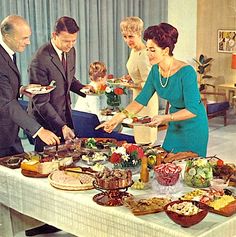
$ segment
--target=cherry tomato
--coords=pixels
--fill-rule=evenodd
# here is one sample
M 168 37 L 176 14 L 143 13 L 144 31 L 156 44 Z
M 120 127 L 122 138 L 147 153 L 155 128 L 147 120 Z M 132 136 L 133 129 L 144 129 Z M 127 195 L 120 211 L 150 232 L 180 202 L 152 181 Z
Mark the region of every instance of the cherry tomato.
M 219 160 L 221 159 L 217 160 L 217 166 L 221 166 L 220 167 L 224 165 L 224 164 L 223 160 Z

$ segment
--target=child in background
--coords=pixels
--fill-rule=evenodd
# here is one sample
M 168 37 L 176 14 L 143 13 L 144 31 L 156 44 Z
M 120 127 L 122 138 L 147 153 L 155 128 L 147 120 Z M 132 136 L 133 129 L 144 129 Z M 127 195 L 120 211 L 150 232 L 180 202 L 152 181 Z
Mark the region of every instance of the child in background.
M 107 74 L 106 76 L 107 71 L 106 66 L 104 63 L 96 61 L 96 62 L 91 63 L 89 67 L 89 79 L 92 81 L 88 84 L 92 86 L 93 86 L 95 93 L 91 93 L 90 91 L 83 91 L 87 94 L 85 98 L 79 96 L 75 105 L 74 109 L 80 111 L 92 113 L 97 115 L 100 120 L 101 120 L 101 116 L 100 111 L 106 104 L 106 97 L 104 93 L 106 86 L 106 82 Z
M 107 74 L 106 76 L 107 70 L 105 64 L 101 62 L 93 62 L 95 63 L 91 63 L 89 69 L 89 77 L 91 81 L 90 85 L 94 87 L 95 93 L 103 93 L 105 90 L 106 86 L 106 82 Z

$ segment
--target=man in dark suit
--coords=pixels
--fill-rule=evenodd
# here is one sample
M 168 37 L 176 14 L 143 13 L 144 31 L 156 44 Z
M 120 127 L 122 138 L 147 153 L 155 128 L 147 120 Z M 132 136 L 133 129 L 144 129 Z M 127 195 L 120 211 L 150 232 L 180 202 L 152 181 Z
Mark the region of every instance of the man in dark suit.
M 20 16 L 11 15 L 7 17 L 2 21 L 0 26 L 1 30 L 0 39 L 0 157 L 22 153 L 23 149 L 19 135 L 18 137 L 19 127 L 23 128 L 25 131 L 33 136 L 43 140 L 47 145 L 52 145 L 60 142 L 58 137 L 50 131 L 45 129 L 22 109 L 18 101 L 20 94 L 24 94 L 27 95 L 25 88 L 20 86 L 20 74 L 16 65 L 14 62 L 16 52 L 22 53 L 25 50 L 26 46 L 30 44 L 30 39 L 31 31 L 27 22 Z
M 29 74 L 30 82 L 43 85 L 47 85 L 54 81 L 56 82 L 56 88 L 51 93 L 44 95 L 39 95 L 33 98 L 29 106 L 28 111 L 39 123 L 59 136 L 64 141 L 74 138 L 73 125 L 71 111 L 71 106 L 70 91 L 74 92 L 82 96 L 86 96 L 80 91 L 85 86 L 80 83 L 80 81 L 75 78 L 76 56 L 75 48 L 74 48 L 79 30 L 79 27 L 73 18 L 63 16 L 57 20 L 54 29 L 51 40 L 38 49 L 31 62 L 29 68 Z M 35 146 L 35 151 L 42 151 L 44 144 L 38 139 L 36 139 Z

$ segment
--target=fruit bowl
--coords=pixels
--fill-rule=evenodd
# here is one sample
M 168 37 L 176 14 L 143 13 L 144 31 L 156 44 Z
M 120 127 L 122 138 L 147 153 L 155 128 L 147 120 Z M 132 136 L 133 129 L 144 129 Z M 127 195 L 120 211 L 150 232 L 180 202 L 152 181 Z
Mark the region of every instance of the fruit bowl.
M 164 207 L 165 212 L 171 220 L 180 225 L 183 227 L 189 227 L 196 224 L 200 222 L 205 218 L 208 213 L 208 206 L 203 203 L 197 201 L 185 200 L 179 200 L 171 202 Z

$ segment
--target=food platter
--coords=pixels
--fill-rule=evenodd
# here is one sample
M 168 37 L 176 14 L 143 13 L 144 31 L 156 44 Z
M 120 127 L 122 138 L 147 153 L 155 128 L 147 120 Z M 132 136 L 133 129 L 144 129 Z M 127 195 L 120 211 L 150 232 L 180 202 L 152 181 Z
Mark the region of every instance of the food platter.
M 67 173 L 65 172 L 67 171 L 61 171 L 57 170 L 59 171 L 55 171 L 48 176 L 49 183 L 54 187 L 59 189 L 71 191 L 80 191 L 92 189 L 94 188 L 93 183 L 94 179 L 93 175 L 86 173 L 81 172 L 73 173 L 76 175 L 71 175 Z
M 146 124 L 151 122 L 151 118 L 149 116 L 145 116 L 143 117 L 137 117 L 133 118 L 133 122 L 130 124 L 133 126 L 146 126 Z
M 122 86 L 127 87 L 138 88 L 139 86 L 139 85 L 135 83 L 131 80 L 129 80 L 129 81 L 118 78 L 114 79 L 109 79 L 107 80 L 107 84 L 117 86 Z
M 194 190 L 188 193 L 181 197 L 181 200 L 194 200 L 202 202 L 207 205 L 210 212 L 228 217 L 236 213 L 236 197 L 232 195 L 224 195 L 224 193 L 219 193 L 220 192 L 215 190 L 209 189 L 194 189 Z M 207 201 L 206 201 L 209 197 L 213 200 Z M 229 199 L 229 197 L 231 201 L 227 202 L 226 200 Z M 216 199 L 217 205 L 216 202 L 214 205 L 214 199 L 215 201 Z M 225 201 L 225 206 L 221 206 L 224 204 Z M 215 200 L 214 197 L 215 194 L 216 198 Z M 222 205 L 218 207 L 218 203 L 220 205 Z M 220 194 L 215 193 L 217 192 Z
M 125 198 L 124 199 L 123 201 L 124 205 L 125 206 L 131 210 L 133 214 L 137 216 L 140 215 L 144 215 L 148 214 L 157 213 L 163 211 L 166 204 L 167 205 L 170 201 L 171 203 L 171 199 L 162 197 L 157 197 L 156 195 L 152 196 L 149 196 L 141 195 L 135 197 L 133 196 Z
M 26 170 L 22 169 L 21 172 L 24 176 L 34 178 L 44 178 L 48 177 L 49 174 L 40 174 L 40 173 L 28 170 Z
M 236 198 L 234 201 L 230 203 L 226 206 L 225 207 L 220 209 L 221 210 L 216 210 L 213 208 L 209 208 L 209 211 L 216 214 L 222 215 L 227 217 L 231 216 L 236 213 Z
M 25 90 L 30 93 L 34 95 L 43 94 L 49 93 L 56 88 L 56 86 L 52 86 L 48 85 L 49 86 L 36 85 L 36 84 L 34 85 L 29 85 Z
M 81 160 L 89 166 L 92 166 L 98 163 L 101 164 L 103 164 L 107 162 L 108 158 L 107 154 L 106 153 L 94 151 L 95 152 L 88 152 L 87 154 L 83 154 L 81 157 Z
M 118 108 L 103 108 L 105 109 L 101 109 L 100 113 L 102 114 L 100 115 L 108 116 L 112 116 L 120 112 L 120 109 Z
M 26 153 L 22 153 L 22 154 L 11 156 L 4 157 L 0 159 L 0 165 L 2 165 L 9 168 L 14 169 L 16 169 L 20 167 L 20 165 L 24 158 L 25 154 Z
M 100 93 L 96 93 L 92 91 L 88 88 L 84 88 L 80 90 L 82 91 L 81 92 L 87 95 L 92 96 L 98 96 L 102 94 Z
M 110 151 L 110 148 L 117 145 L 117 140 L 113 138 L 81 138 L 81 149 L 87 151 L 98 151 L 103 152 Z

